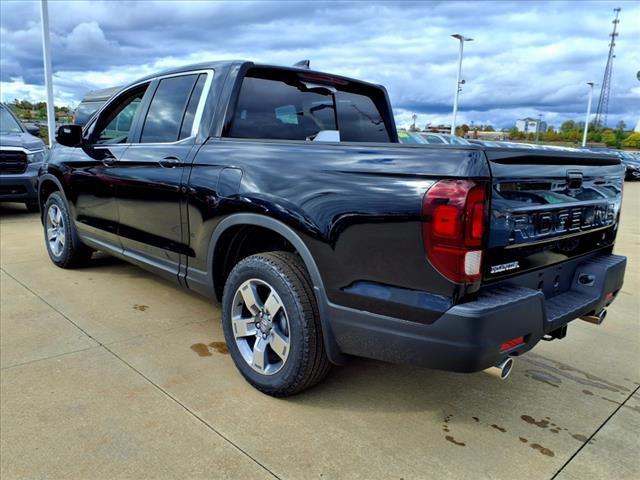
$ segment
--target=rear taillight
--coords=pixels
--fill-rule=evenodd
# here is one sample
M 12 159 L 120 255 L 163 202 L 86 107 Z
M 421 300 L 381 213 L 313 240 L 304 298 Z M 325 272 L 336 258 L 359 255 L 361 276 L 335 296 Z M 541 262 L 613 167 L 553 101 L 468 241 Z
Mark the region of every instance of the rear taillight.
M 473 283 L 481 280 L 482 250 L 487 219 L 486 196 L 486 185 L 481 182 L 462 180 L 443 180 L 437 182 L 428 190 L 423 199 L 422 210 L 423 239 L 425 251 L 429 260 L 437 270 L 450 280 L 457 283 Z

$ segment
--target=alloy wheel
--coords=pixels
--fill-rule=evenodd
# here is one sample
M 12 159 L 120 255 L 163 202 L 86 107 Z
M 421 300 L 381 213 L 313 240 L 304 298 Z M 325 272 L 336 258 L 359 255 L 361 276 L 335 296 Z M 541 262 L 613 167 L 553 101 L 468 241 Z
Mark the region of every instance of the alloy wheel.
M 62 211 L 58 205 L 52 204 L 48 210 L 46 218 L 46 234 L 50 250 L 56 258 L 61 256 L 66 242 L 66 233 Z
M 263 280 L 253 278 L 245 281 L 237 289 L 233 299 L 231 315 L 231 323 L 236 344 L 243 358 L 252 369 L 264 375 L 272 375 L 281 370 L 287 359 L 290 349 L 290 328 L 288 316 L 281 299 L 273 287 Z

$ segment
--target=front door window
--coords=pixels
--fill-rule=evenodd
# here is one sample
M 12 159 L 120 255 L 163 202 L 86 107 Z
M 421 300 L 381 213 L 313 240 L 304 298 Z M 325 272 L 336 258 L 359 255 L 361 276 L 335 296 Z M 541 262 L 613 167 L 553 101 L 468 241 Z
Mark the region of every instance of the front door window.
M 94 135 L 94 143 L 99 144 L 118 144 L 131 142 L 129 138 L 136 113 L 142 101 L 147 85 L 126 94 L 120 101 L 116 100 L 112 105 L 108 106 L 106 110 L 101 113 Z

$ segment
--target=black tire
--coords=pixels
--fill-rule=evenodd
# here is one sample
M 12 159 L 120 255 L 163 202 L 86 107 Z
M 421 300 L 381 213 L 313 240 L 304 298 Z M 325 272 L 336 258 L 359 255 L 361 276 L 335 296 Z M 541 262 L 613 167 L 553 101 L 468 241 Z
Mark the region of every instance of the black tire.
M 35 213 L 39 212 L 39 204 L 36 200 L 35 202 L 26 202 L 25 205 L 27 209 L 27 211 L 31 213 Z
M 81 266 L 86 264 L 91 257 L 93 250 L 81 243 L 75 231 L 72 223 L 66 203 L 59 192 L 54 192 L 48 197 L 43 209 L 43 220 L 45 244 L 50 258 L 53 263 L 59 267 L 64 268 L 72 268 Z M 57 209 L 60 213 L 62 224 L 59 232 L 64 234 L 64 244 L 62 244 L 58 252 L 54 251 L 52 246 L 49 240 L 47 231 L 48 221 L 47 217 L 52 209 Z
M 287 252 L 269 252 L 250 256 L 239 262 L 230 273 L 225 285 L 222 303 L 223 328 L 226 342 L 235 365 L 248 382 L 263 393 L 277 397 L 284 397 L 296 394 L 315 385 L 325 377 L 331 368 L 324 346 L 322 330 L 316 301 L 308 274 L 301 260 L 297 255 Z M 234 298 L 240 286 L 250 279 L 257 279 L 265 282 L 274 289 L 280 298 L 288 319 L 289 339 L 288 355 L 279 370 L 270 375 L 258 372 L 245 360 L 235 337 L 231 319 Z

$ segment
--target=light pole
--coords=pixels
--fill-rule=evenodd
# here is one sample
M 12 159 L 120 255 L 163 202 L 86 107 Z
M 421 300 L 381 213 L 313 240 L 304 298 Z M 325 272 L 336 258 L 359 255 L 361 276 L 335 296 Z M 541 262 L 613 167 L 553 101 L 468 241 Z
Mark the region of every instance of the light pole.
M 474 39 L 465 37 L 460 34 L 453 34 L 452 37 L 458 39 L 460 44 L 459 52 L 459 56 L 457 76 L 455 93 L 454 98 L 453 111 L 451 129 L 451 134 L 455 136 L 456 120 L 458 105 L 459 93 L 461 88 L 461 84 L 465 81 L 461 79 L 461 71 L 463 52 L 463 46 L 465 41 L 471 41 Z
M 52 75 L 51 58 L 49 44 L 49 28 L 48 7 L 47 0 L 41 0 L 41 26 L 42 36 L 43 58 L 46 90 L 47 96 L 47 119 L 49 143 L 49 147 L 52 147 L 55 139 L 55 113 L 53 93 L 52 82 Z
M 586 147 L 586 145 L 588 130 L 589 121 L 591 109 L 592 99 L 594 87 L 595 82 L 587 82 L 590 88 L 588 99 L 586 116 L 584 129 L 582 143 L 582 147 Z

